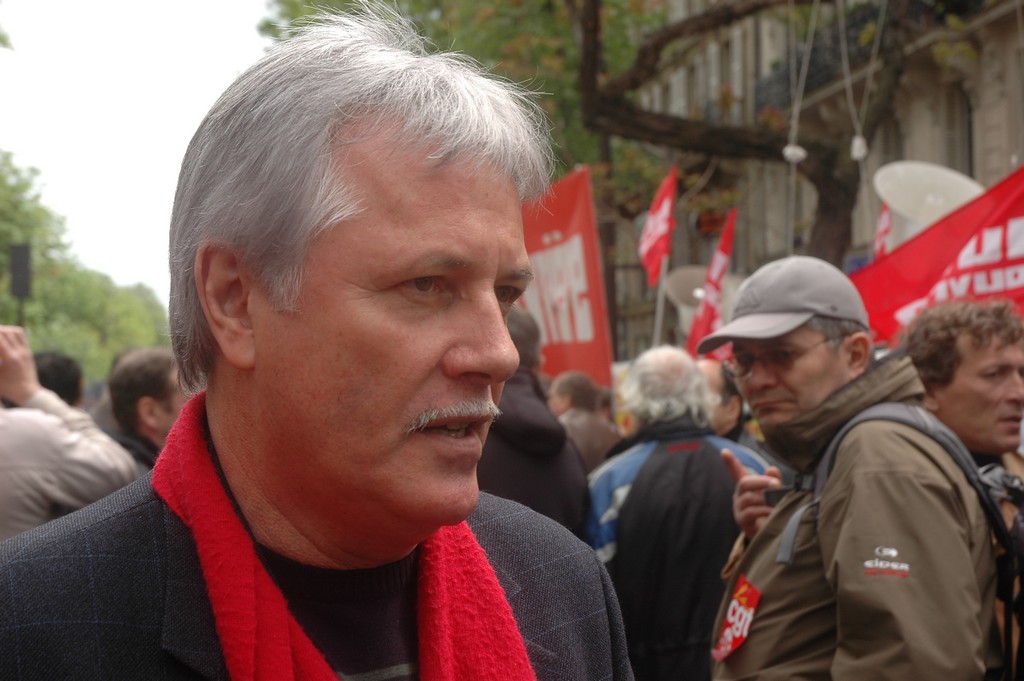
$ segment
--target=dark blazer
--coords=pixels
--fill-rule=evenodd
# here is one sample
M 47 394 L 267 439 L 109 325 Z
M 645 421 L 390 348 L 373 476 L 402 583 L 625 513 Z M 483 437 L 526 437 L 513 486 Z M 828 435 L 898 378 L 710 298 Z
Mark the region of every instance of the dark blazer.
M 152 490 L 148 476 L 90 507 L 0 543 L 0 680 L 227 679 L 226 672 L 197 555 L 189 531 Z M 539 680 L 632 680 L 619 610 L 608 576 L 592 551 L 562 527 L 520 505 L 483 494 L 469 522 L 505 590 Z

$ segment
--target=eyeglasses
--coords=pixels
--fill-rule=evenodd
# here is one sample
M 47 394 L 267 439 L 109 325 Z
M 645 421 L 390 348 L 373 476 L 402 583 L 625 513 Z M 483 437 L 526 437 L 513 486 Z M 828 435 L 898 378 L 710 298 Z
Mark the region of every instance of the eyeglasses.
M 801 357 L 815 348 L 829 341 L 828 336 L 811 345 L 803 348 L 786 347 L 772 348 L 758 353 L 734 352 L 733 357 L 727 361 L 729 366 L 737 380 L 745 380 L 750 377 L 755 363 L 759 362 L 766 370 L 780 372 L 788 372 Z

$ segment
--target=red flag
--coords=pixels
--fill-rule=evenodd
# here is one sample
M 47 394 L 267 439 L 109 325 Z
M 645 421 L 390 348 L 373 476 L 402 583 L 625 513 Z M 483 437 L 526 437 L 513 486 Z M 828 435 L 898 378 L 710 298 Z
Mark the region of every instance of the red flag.
M 892 223 L 892 218 L 890 209 L 887 203 L 883 202 L 876 225 L 876 231 L 873 244 L 874 250 L 874 259 L 882 258 L 887 252 L 887 240 L 891 231 Z
M 695 357 L 698 343 L 706 336 L 718 329 L 721 325 L 721 283 L 727 271 L 733 246 L 736 209 L 732 208 L 728 212 L 725 225 L 708 269 L 703 287 L 704 295 L 696 311 L 687 340 L 686 351 Z M 708 354 L 716 359 L 725 360 L 731 353 L 730 345 L 726 344 Z
M 648 286 L 653 288 L 658 283 L 663 259 L 670 253 L 671 235 L 675 226 L 674 209 L 677 170 L 673 165 L 668 175 L 662 182 L 648 212 L 639 241 L 638 253 L 648 275 Z
M 612 362 L 611 338 L 606 308 L 600 244 L 598 238 L 589 168 L 582 166 L 554 183 L 541 202 L 523 210 L 525 243 L 536 277 L 521 301 L 537 320 L 542 332 L 543 369 L 550 377 L 571 369 L 584 371 L 602 386 L 612 386 L 611 366 Z
M 874 262 L 852 274 L 851 279 L 861 293 L 868 311 L 872 328 L 879 340 L 893 340 L 899 331 L 910 322 L 919 310 L 931 303 L 950 299 L 1002 297 L 1015 300 L 1019 309 L 1024 308 L 1024 168 L 1020 168 L 985 193 L 939 220 L 898 247 L 886 257 Z

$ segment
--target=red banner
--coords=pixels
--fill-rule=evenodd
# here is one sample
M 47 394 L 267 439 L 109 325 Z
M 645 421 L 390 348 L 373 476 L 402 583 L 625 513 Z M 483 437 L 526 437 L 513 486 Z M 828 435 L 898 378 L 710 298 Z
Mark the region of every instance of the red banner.
M 951 299 L 1003 297 L 1015 300 L 1019 309 L 1024 307 L 1024 168 L 1021 168 L 980 196 L 939 220 L 882 258 L 852 274 L 851 279 L 863 297 L 872 327 L 879 341 L 891 341 L 910 322 L 920 309 L 932 303 Z
M 610 388 L 612 384 L 611 370 L 612 356 L 603 282 L 602 265 L 593 202 L 589 169 L 582 166 L 555 183 L 540 204 L 525 208 L 523 213 L 525 242 L 536 276 L 523 299 L 524 307 L 536 317 L 542 332 L 543 372 L 552 377 L 566 370 L 583 370 L 598 384 Z
M 703 287 L 704 295 L 696 311 L 687 340 L 686 351 L 692 356 L 696 357 L 698 342 L 721 326 L 721 288 L 722 280 L 727 271 L 733 246 L 736 212 L 734 208 L 729 210 L 723 230 L 709 266 Z M 721 360 L 727 359 L 731 354 L 730 344 L 726 344 L 717 348 L 709 354 L 713 358 Z
M 674 210 L 677 169 L 673 166 L 670 170 L 669 175 L 663 180 L 651 205 L 640 236 L 638 247 L 639 257 L 647 272 L 648 278 L 648 286 L 652 288 L 657 285 L 664 258 L 669 255 L 671 246 L 671 235 L 675 225 Z

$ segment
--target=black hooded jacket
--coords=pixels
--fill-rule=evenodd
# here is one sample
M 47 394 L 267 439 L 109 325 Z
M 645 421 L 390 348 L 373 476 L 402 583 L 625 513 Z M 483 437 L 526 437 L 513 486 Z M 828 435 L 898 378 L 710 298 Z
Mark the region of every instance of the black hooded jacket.
M 589 498 L 586 473 L 582 460 L 559 421 L 550 410 L 537 377 L 528 369 L 522 367 L 506 382 L 499 406 L 503 413 L 491 427 L 478 468 L 480 490 L 521 503 L 559 522 L 580 536 Z

